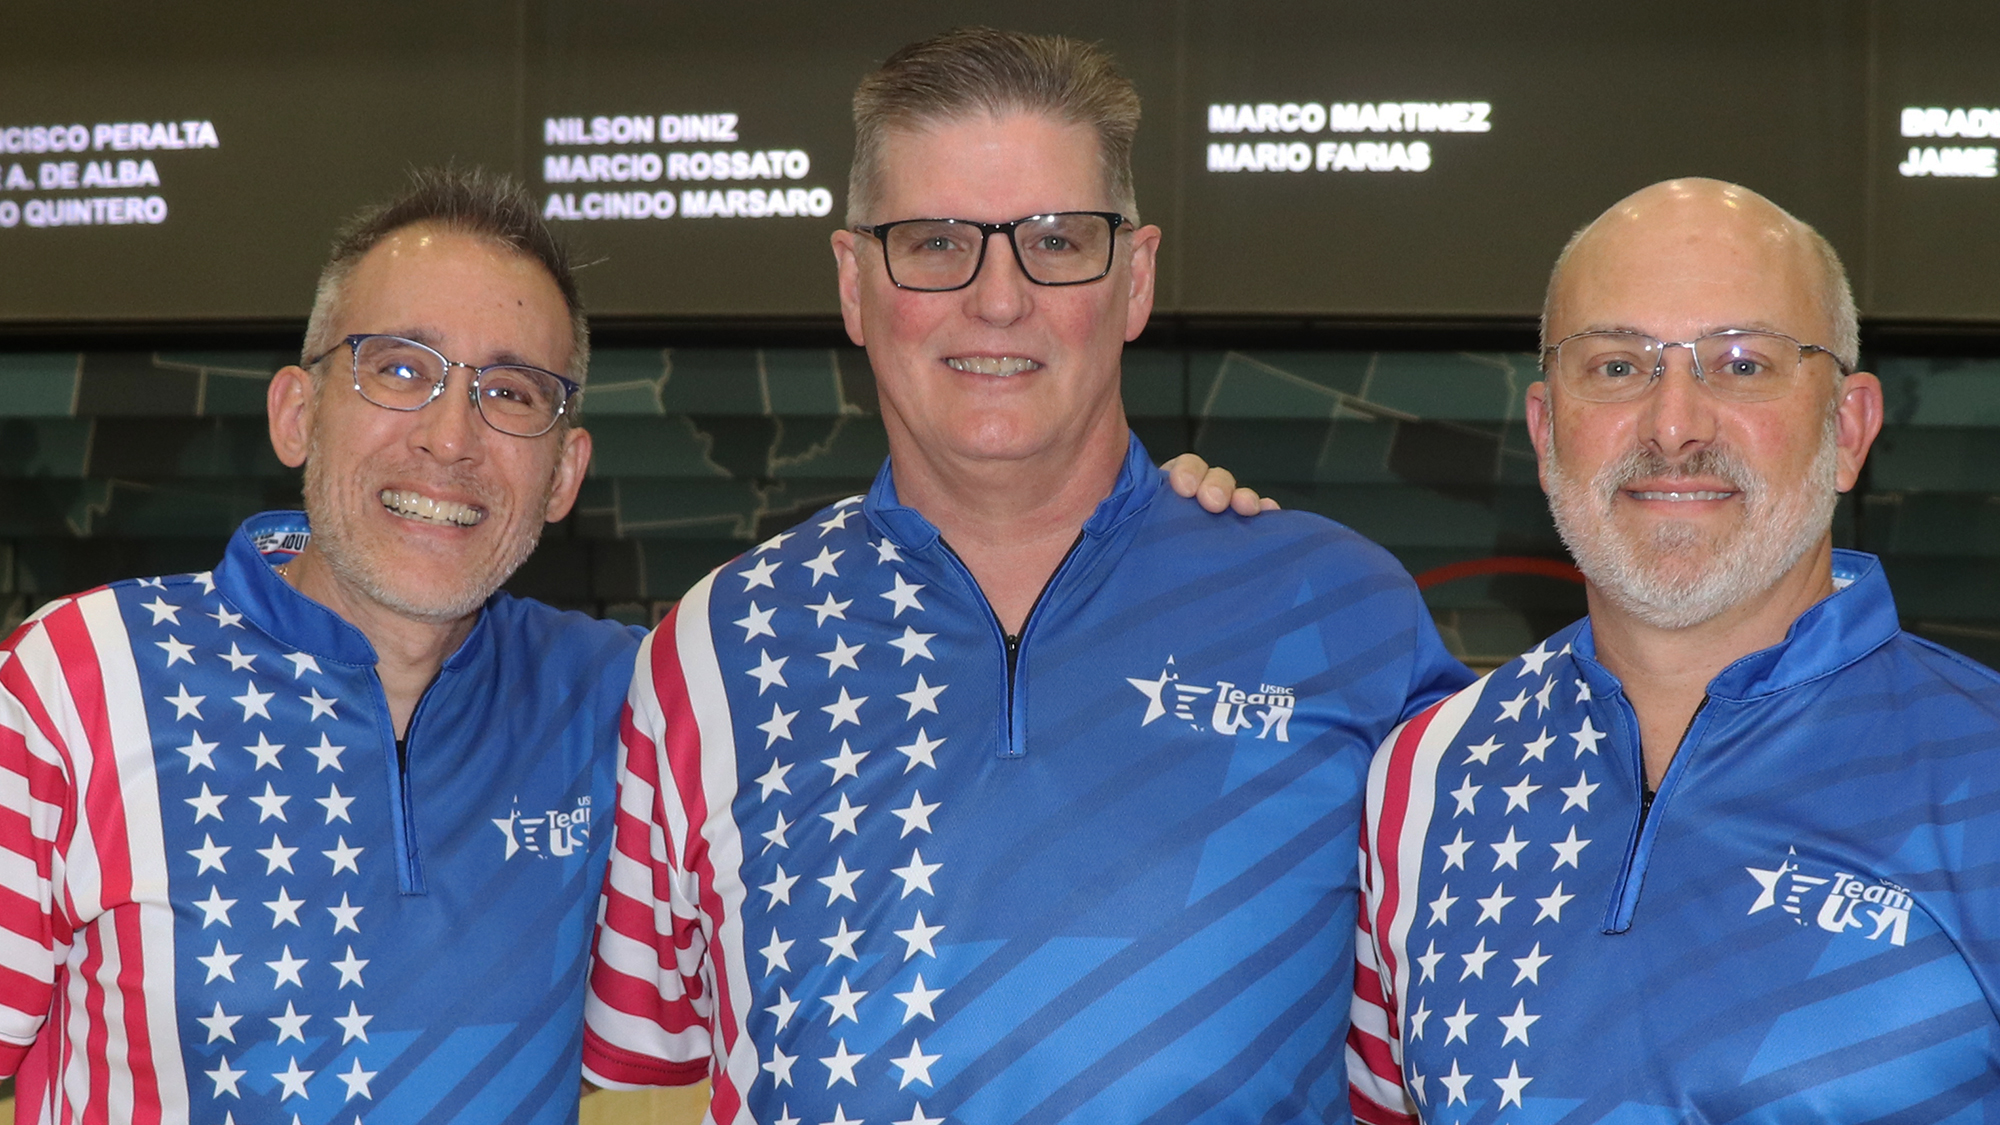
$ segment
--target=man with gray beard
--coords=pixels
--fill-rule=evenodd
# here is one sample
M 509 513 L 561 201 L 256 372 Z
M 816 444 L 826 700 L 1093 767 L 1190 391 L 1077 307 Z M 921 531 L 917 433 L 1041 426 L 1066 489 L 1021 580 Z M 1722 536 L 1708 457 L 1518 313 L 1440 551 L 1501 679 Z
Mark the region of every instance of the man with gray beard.
M 1853 484 L 1883 417 L 1879 381 L 1856 370 L 1855 308 L 1839 260 L 1818 233 L 1750 190 L 1712 180 L 1658 183 L 1620 202 L 1577 235 L 1556 264 L 1544 312 L 1543 380 L 1528 390 L 1527 420 L 1558 527 L 1586 577 L 1589 616 L 1397 729 L 1371 768 L 1350 1075 L 1356 1116 L 1364 1122 L 1535 1120 L 1737 1122 L 1988 1119 L 2000 1108 L 2000 676 L 1902 630 L 1877 559 L 1830 546 L 1834 498 Z

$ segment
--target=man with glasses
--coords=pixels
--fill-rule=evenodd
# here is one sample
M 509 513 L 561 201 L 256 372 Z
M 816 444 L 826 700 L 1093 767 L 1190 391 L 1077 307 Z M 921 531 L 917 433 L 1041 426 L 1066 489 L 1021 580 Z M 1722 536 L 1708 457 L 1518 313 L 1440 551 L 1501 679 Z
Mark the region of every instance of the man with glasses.
M 1817 233 L 1753 192 L 1711 180 L 1656 184 L 1617 204 L 1573 239 L 1551 277 L 1544 317 L 1544 380 L 1528 390 L 1527 420 L 1554 518 L 1587 581 L 1589 616 L 1408 723 L 1385 745 L 1370 774 L 1365 907 L 1349 1068 L 1362 1121 L 1934 1121 L 1984 1119 L 2000 1109 L 2000 683 L 1988 669 L 1903 632 L 1877 559 L 1830 546 L 1837 494 L 1852 487 L 1883 418 L 1880 383 L 1857 367 L 1855 306 L 1837 256 Z
M 285 464 L 305 467 L 305 512 L 269 512 L 245 522 L 213 571 L 115 583 L 47 606 L 0 648 L 0 867 L 0 1072 L 17 1074 L 17 1121 L 532 1121 L 575 1119 L 587 944 L 608 848 L 614 738 L 639 632 L 495 592 L 575 499 L 591 439 L 571 422 L 588 344 L 567 261 L 524 192 L 474 173 L 424 174 L 406 197 L 364 215 L 339 241 L 321 277 L 301 364 L 278 371 L 269 388 L 270 439 Z
M 1119 385 L 1121 350 L 1147 323 L 1161 231 L 1138 221 L 1128 161 L 1138 97 L 1101 51 L 1072 41 L 973 28 L 903 48 L 860 85 L 848 228 L 833 236 L 845 325 L 874 366 L 891 453 L 868 496 L 842 502 L 698 583 L 643 647 L 624 742 L 617 830 L 587 1008 L 586 1074 L 609 1085 L 713 1083 L 712 1120 L 791 1122 L 1344 1120 L 1341 1044 L 1348 1009 L 1360 787 L 1370 752 L 1397 722 L 1469 678 L 1445 653 L 1409 577 L 1389 555 L 1336 524 L 1299 512 L 1220 521 L 1171 496 L 1124 422 Z

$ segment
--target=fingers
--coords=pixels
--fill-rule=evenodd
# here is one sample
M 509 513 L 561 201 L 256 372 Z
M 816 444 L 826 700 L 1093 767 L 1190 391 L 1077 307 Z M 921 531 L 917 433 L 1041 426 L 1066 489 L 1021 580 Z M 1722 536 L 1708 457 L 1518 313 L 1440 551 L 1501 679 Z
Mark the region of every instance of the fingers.
M 1212 513 L 1220 513 L 1233 509 L 1243 513 L 1242 507 L 1236 505 L 1237 493 L 1249 493 L 1249 489 L 1238 489 L 1233 473 L 1219 466 L 1207 468 L 1195 498 L 1204 509 Z
M 1278 510 L 1280 506 L 1274 499 L 1260 496 L 1254 489 L 1238 486 L 1233 473 L 1219 466 L 1211 466 L 1200 456 L 1191 452 L 1182 454 L 1164 463 L 1162 467 L 1168 474 L 1170 486 L 1179 496 L 1195 499 L 1206 511 L 1219 514 L 1228 510 L 1244 516 L 1253 516 L 1262 511 Z
M 1278 510 L 1280 506 L 1277 501 L 1268 497 L 1263 497 L 1248 487 L 1237 487 L 1229 497 L 1229 506 L 1235 513 L 1245 516 L 1253 516 L 1262 511 Z
M 1209 468 L 1205 460 L 1192 452 L 1182 454 L 1164 463 L 1162 467 L 1169 475 L 1169 483 L 1174 492 L 1184 498 L 1194 498 Z

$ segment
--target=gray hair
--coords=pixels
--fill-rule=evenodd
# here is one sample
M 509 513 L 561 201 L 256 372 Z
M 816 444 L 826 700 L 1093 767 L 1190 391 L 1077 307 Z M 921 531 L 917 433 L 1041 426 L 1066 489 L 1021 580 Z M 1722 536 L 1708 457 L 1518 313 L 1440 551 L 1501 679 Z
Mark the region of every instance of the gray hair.
M 958 28 L 899 49 L 859 84 L 852 102 L 857 141 L 849 182 L 847 220 L 850 225 L 867 221 L 878 191 L 882 150 L 887 132 L 977 114 L 1032 113 L 1091 128 L 1097 134 L 1104 177 L 1112 205 L 1134 221 L 1138 219 L 1130 155 L 1140 116 L 1140 101 L 1135 89 L 1102 47 L 1061 36 L 1039 36 L 984 27 Z
M 588 324 L 579 298 L 568 251 L 545 224 L 532 197 L 509 177 L 473 168 L 444 167 L 413 170 L 409 187 L 397 197 L 361 211 L 341 229 L 319 277 L 301 358 L 315 357 L 340 343 L 334 335 L 343 288 L 352 271 L 366 254 L 390 235 L 416 225 L 432 225 L 450 232 L 490 239 L 540 263 L 561 292 L 572 325 L 572 348 L 566 375 L 578 384 L 584 381 L 589 359 Z

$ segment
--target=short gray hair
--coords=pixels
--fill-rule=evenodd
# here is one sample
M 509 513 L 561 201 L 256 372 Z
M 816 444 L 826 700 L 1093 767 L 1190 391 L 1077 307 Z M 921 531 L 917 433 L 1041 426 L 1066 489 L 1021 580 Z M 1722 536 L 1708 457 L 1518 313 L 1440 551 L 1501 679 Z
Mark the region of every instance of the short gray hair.
M 1134 222 L 1138 219 L 1130 155 L 1140 116 L 1140 97 L 1110 55 L 1098 45 L 1059 36 L 1041 36 L 982 27 L 959 28 L 901 48 L 858 85 L 853 101 L 856 143 L 849 184 L 847 218 L 850 225 L 868 220 L 879 186 L 881 156 L 887 132 L 977 114 L 1032 113 L 1091 128 L 1097 134 L 1105 182 L 1113 205 Z
M 413 170 L 409 187 L 395 198 L 363 210 L 342 227 L 319 277 L 301 359 L 316 357 L 340 343 L 334 335 L 344 283 L 362 258 L 387 237 L 409 227 L 424 225 L 495 241 L 540 263 L 561 292 L 572 324 L 572 349 L 566 374 L 575 382 L 584 382 L 589 360 L 589 329 L 576 287 L 568 249 L 548 228 L 531 196 L 511 178 L 474 168 L 443 167 Z

